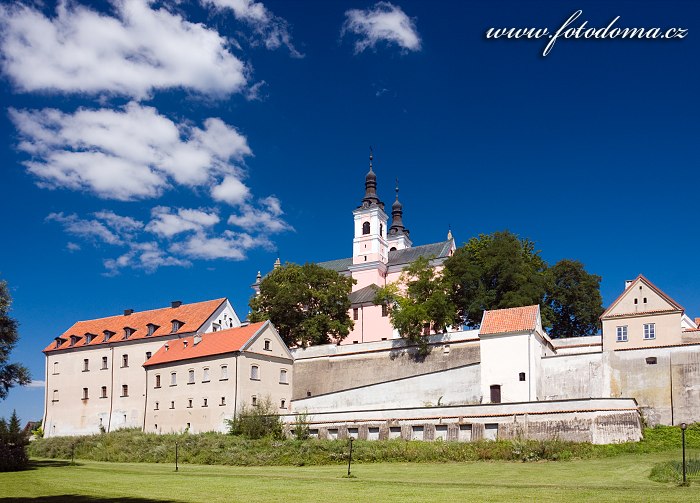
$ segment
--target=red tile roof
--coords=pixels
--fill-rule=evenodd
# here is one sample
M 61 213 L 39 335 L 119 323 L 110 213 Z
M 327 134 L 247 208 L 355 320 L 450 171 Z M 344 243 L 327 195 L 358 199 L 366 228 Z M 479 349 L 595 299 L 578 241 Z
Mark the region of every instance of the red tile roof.
M 57 349 L 54 341 L 43 352 L 59 351 L 72 347 L 97 346 L 104 344 L 104 330 L 116 333 L 110 339 L 110 343 L 124 341 L 124 328 L 129 327 L 135 330 L 128 340 L 134 340 L 171 334 L 172 320 L 178 320 L 182 324 L 176 333 L 180 334 L 197 332 L 206 321 L 227 300 L 223 298 L 213 300 L 189 304 L 183 304 L 176 308 L 170 307 L 133 313 L 129 315 L 121 315 L 85 321 L 77 322 L 60 336 L 64 341 Z M 148 323 L 158 326 L 152 335 L 148 336 Z M 86 337 L 87 333 L 95 335 L 90 344 L 86 344 Z M 70 338 L 71 334 L 79 338 L 73 346 L 70 345 Z
M 535 330 L 537 326 L 537 322 L 539 314 L 539 305 L 528 306 L 485 311 L 483 317 L 479 333 L 481 335 L 505 333 Z
M 230 353 L 241 350 L 263 327 L 267 322 L 259 322 L 245 326 L 202 334 L 200 343 L 194 344 L 195 335 L 169 341 L 162 347 L 149 359 L 142 365 L 146 367 L 154 365 Z

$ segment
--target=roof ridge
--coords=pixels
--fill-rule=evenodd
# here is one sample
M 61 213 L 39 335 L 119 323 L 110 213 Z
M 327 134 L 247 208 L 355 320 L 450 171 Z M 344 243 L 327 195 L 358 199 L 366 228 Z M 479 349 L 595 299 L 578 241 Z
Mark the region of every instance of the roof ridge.
M 73 325 L 79 323 L 95 321 L 104 320 L 110 318 L 119 318 L 125 316 L 122 314 L 117 314 L 95 318 L 79 320 L 73 323 Z M 178 307 L 191 306 L 210 302 L 227 300 L 227 297 L 223 297 L 221 298 L 213 299 L 194 302 L 183 304 Z M 130 316 L 168 309 L 175 309 L 167 306 L 165 307 L 134 311 Z

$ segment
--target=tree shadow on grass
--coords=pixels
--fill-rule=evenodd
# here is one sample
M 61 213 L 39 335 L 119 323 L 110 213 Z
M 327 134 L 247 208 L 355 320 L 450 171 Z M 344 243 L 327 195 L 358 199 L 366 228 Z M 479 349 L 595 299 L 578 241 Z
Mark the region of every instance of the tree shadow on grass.
M 178 503 L 174 500 L 159 500 L 144 498 L 116 497 L 115 498 L 107 497 L 76 495 L 64 495 L 32 497 L 8 498 L 0 498 L 0 503 L 123 503 Z

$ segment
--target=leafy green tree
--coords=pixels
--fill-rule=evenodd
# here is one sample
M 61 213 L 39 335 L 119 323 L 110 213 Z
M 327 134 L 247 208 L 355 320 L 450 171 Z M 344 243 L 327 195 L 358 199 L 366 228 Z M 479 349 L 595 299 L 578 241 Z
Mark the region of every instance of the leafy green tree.
M 8 363 L 10 353 L 17 342 L 19 337 L 17 329 L 18 325 L 17 321 L 10 317 L 9 312 L 12 301 L 5 281 L 0 281 L 0 400 L 6 398 L 10 388 L 16 385 L 25 385 L 31 382 L 30 374 L 24 366 L 16 363 Z
M 601 276 L 587 273 L 582 262 L 571 260 L 562 260 L 547 270 L 547 283 L 545 303 L 551 314 L 551 321 L 550 334 L 554 337 L 565 337 L 595 335 L 598 331 L 600 315 L 604 312 L 600 290 Z
M 340 341 L 348 335 L 354 324 L 349 315 L 350 303 L 349 298 L 354 280 L 315 264 L 300 265 L 288 263 L 283 266 L 274 269 L 261 281 L 259 294 L 251 299 L 249 305 L 252 311 L 249 317 L 252 322 L 267 320 L 272 321 L 286 345 L 303 347 Z
M 14 409 L 9 423 L 4 418 L 0 418 L 0 472 L 19 470 L 26 468 L 28 464 L 28 459 L 26 451 L 26 447 L 28 443 L 28 436 L 22 431 L 20 421 Z
M 532 241 L 520 238 L 506 230 L 487 235 L 483 234 L 471 239 L 445 261 L 445 277 L 451 288 L 450 299 L 457 307 L 457 322 L 472 327 L 478 326 L 481 322 L 483 311 L 487 310 L 522 306 L 543 303 L 546 283 L 544 273 L 547 268 L 546 262 L 541 258 Z M 543 324 L 547 325 L 547 313 L 543 311 Z
M 445 331 L 455 318 L 456 308 L 450 297 L 448 289 L 441 272 L 430 265 L 430 261 L 424 257 L 420 257 L 406 268 L 402 273 L 397 283 L 390 284 L 379 289 L 375 297 L 375 304 L 383 304 L 387 306 L 391 322 L 402 337 L 418 345 L 421 354 L 426 354 L 428 350 L 427 342 L 423 335 L 431 330 L 437 333 Z

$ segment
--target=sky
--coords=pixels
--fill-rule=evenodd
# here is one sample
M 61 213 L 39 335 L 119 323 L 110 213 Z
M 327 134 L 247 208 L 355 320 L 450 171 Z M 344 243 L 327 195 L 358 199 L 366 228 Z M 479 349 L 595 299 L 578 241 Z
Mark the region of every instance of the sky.
M 507 229 L 534 242 L 548 264 L 567 258 L 582 261 L 589 272 L 600 275 L 605 306 L 623 290 L 624 280 L 644 274 L 684 307 L 690 316 L 700 316 L 700 287 L 698 214 L 700 106 L 698 70 L 700 8 L 693 2 L 373 1 L 123 0 L 51 2 L 25 0 L 0 4 L 0 212 L 3 216 L 0 279 L 7 281 L 14 302 L 10 314 L 20 322 L 20 340 L 10 358 L 29 367 L 35 382 L 0 401 L 0 417 L 15 409 L 24 421 L 43 417 L 44 347 L 76 321 L 166 306 L 174 299 L 188 303 L 226 296 L 243 319 L 256 273 L 269 271 L 275 259 L 299 263 L 349 257 L 352 249 L 352 211 L 361 202 L 371 145 L 380 198 L 391 204 L 398 177 L 406 224 L 415 246 L 444 240 L 450 228 L 458 245 L 479 234 Z M 506 37 L 500 29 L 547 28 L 540 38 Z M 650 38 L 613 38 L 622 28 L 643 28 Z

